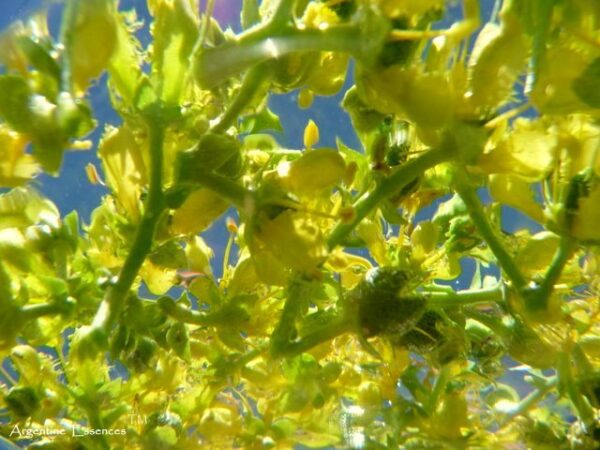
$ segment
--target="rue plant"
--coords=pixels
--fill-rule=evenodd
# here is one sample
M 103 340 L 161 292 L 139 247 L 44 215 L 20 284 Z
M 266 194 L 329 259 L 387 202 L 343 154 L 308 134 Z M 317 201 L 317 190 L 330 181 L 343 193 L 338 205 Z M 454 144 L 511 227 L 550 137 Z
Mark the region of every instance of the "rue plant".
M 600 328 L 598 314 L 600 219 L 600 8 L 597 2 L 576 0 L 497 0 L 492 11 L 477 0 L 242 0 L 240 33 L 222 29 L 212 15 L 214 0 L 201 9 L 198 0 L 147 0 L 147 20 L 119 7 L 118 0 L 70 0 L 64 4 L 59 33 L 50 33 L 44 13 L 14 24 L 0 36 L 0 297 L 0 429 L 6 444 L 38 449 L 95 449 L 292 448 L 300 444 L 313 448 L 592 449 L 600 447 Z M 278 142 L 279 118 L 266 106 L 272 94 L 296 96 L 299 108 L 310 108 L 314 97 L 343 94 L 339 112 L 351 122 L 361 145 L 352 149 L 339 138 L 335 149 L 319 146 L 319 130 L 331 124 L 308 122 L 302 149 L 289 149 Z M 100 164 L 86 166 L 89 182 L 106 186 L 106 193 L 85 224 L 74 211 L 63 217 L 35 178 L 42 173 L 59 177 L 72 149 L 94 151 Z M 119 121 L 101 124 L 88 99 L 100 83 Z M 211 225 L 229 237 L 224 249 L 202 238 Z M 529 226 L 513 232 L 507 217 L 526 217 Z M 94 129 L 102 133 L 98 142 L 85 140 Z M 470 287 L 457 290 L 455 280 Z

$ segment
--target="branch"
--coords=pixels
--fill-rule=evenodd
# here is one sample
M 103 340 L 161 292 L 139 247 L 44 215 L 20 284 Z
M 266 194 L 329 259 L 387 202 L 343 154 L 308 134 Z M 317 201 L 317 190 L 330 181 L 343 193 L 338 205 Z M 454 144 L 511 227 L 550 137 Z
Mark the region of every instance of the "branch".
M 144 206 L 144 214 L 136 230 L 133 243 L 115 284 L 109 287 L 92 323 L 92 327 L 107 331 L 118 317 L 123 308 L 126 297 L 153 243 L 155 230 L 159 219 L 165 207 L 164 196 L 162 188 L 163 151 L 164 131 L 164 126 L 158 118 L 148 120 L 148 126 L 150 138 L 150 156 L 151 160 L 150 177 L 150 182 L 147 200 Z
M 428 169 L 437 165 L 447 160 L 449 156 L 447 152 L 439 149 L 433 149 L 421 154 L 415 158 L 408 161 L 400 166 L 388 177 L 382 180 L 373 191 L 365 195 L 354 204 L 355 215 L 350 222 L 340 222 L 332 231 L 327 242 L 330 249 L 340 245 L 351 231 L 359 224 L 361 220 L 377 207 L 380 202 L 397 193 L 405 186 Z
M 458 184 L 457 192 L 465 204 L 470 217 L 479 232 L 496 258 L 500 266 L 518 292 L 523 292 L 527 285 L 527 282 L 516 265 L 513 259 L 506 249 L 498 236 L 491 226 L 486 216 L 479 198 L 474 188 L 468 184 L 468 180 L 460 180 Z

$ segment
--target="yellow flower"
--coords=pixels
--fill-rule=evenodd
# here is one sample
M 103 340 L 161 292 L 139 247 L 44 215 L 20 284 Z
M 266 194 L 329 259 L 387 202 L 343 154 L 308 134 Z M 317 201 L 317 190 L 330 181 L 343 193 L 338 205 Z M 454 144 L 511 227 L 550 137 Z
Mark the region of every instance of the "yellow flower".
M 499 139 L 494 147 L 482 154 L 478 162 L 478 167 L 488 174 L 497 173 L 513 174 L 530 181 L 539 181 L 545 178 L 554 168 L 556 157 L 558 140 L 556 134 L 550 130 L 539 120 L 530 120 L 521 118 L 514 121 L 514 129 L 507 135 Z
M 287 210 L 278 214 L 275 218 L 262 220 L 257 227 L 256 236 L 264 245 L 266 249 L 286 267 L 302 272 L 312 273 L 325 259 L 327 255 L 327 249 L 324 237 L 319 227 L 314 224 L 309 218 L 298 212 L 291 210 Z
M 99 145 L 99 155 L 102 161 L 107 183 L 113 192 L 119 204 L 125 211 L 129 219 L 136 223 L 139 219 L 141 214 L 140 207 L 140 196 L 143 188 L 147 182 L 147 172 L 143 153 L 131 130 L 126 124 L 118 128 L 107 128 Z
M 23 135 L 11 130 L 4 124 L 0 124 L 0 186 L 7 187 L 13 187 L 22 185 L 29 181 L 39 173 L 40 169 L 32 155 L 26 153 L 25 150 L 28 142 Z

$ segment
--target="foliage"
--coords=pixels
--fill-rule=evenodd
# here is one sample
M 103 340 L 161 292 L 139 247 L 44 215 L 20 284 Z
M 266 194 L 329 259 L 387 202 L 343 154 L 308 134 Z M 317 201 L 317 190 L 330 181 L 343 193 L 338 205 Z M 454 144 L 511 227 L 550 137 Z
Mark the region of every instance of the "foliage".
M 133 12 L 120 10 L 116 0 L 72 0 L 65 5 L 59 37 L 50 35 L 43 13 L 13 26 L 1 37 L 0 120 L 0 282 L 1 430 L 6 439 L 37 449 L 145 449 L 338 447 L 343 448 L 595 449 L 599 444 L 600 340 L 599 315 L 600 172 L 598 111 L 600 86 L 600 10 L 597 3 L 580 0 L 503 0 L 488 21 L 477 0 L 464 0 L 462 17 L 447 28 L 438 27 L 453 6 L 436 0 L 243 0 L 240 34 L 222 29 L 211 16 L 212 0 L 202 15 L 197 0 L 147 0 L 152 23 L 140 23 Z M 285 149 L 267 131 L 281 129 L 279 119 L 266 105 L 271 93 L 297 93 L 299 107 L 309 108 L 313 98 L 339 93 L 348 77 L 353 66 L 353 83 L 342 101 L 363 148 L 319 148 L 319 123 L 307 124 L 303 149 Z M 34 187 L 39 172 L 60 176 L 65 150 L 90 148 L 97 152 L 102 168 L 87 167 L 91 183 L 105 183 L 108 191 L 85 225 L 74 211 L 62 217 L 54 204 Z M 107 83 L 110 102 L 121 122 L 98 124 L 87 97 L 96 79 Z M 213 249 L 200 235 L 211 226 L 224 228 L 229 237 L 221 271 L 214 266 Z M 512 210 L 528 216 L 539 231 L 506 232 L 503 219 Z M 476 267 L 468 290 L 453 290 L 450 283 L 471 276 L 466 267 Z M 82 139 L 101 125 L 102 137 L 96 145 Z M 141 26 L 151 31 L 152 43 L 145 47 L 138 38 Z M 510 384 L 524 375 L 519 391 Z

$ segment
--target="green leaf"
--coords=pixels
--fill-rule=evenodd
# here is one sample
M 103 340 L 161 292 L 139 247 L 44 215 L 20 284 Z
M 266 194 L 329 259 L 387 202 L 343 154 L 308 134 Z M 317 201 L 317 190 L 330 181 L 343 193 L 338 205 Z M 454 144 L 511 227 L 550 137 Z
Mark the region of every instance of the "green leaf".
M 198 36 L 199 21 L 192 10 L 190 2 L 182 0 L 176 0 L 169 2 L 158 2 L 153 13 L 155 20 L 153 28 L 153 34 L 154 38 L 153 51 L 152 81 L 158 88 L 159 95 L 166 105 L 179 105 L 183 94 L 185 85 L 188 79 L 189 58 Z
M 158 98 L 153 86 L 147 76 L 143 76 L 140 81 L 136 89 L 134 97 L 134 107 L 141 113 L 150 113 L 158 104 Z
M 61 73 L 60 68 L 55 59 L 50 54 L 51 49 L 45 47 L 28 36 L 19 36 L 16 41 L 19 47 L 25 54 L 28 60 L 32 66 L 40 71 L 48 74 L 58 82 L 60 81 Z
M 41 222 L 49 225 L 53 228 L 57 228 L 59 224 L 59 213 L 56 207 L 50 200 L 46 199 L 35 190 L 31 188 L 16 188 L 4 194 L 0 194 L 0 229 L 15 227 L 22 228 Z
M 141 60 L 140 43 L 135 37 L 134 31 L 125 22 L 125 17 L 122 13 L 118 18 L 117 22 L 117 33 L 118 43 L 108 68 L 110 78 L 111 88 L 113 86 L 116 93 L 128 104 L 132 103 L 139 80 L 142 74 L 140 70 Z
M 275 114 L 267 107 L 265 107 L 258 113 L 246 116 L 241 120 L 240 127 L 240 132 L 251 134 L 262 132 L 268 130 L 272 130 L 282 132 L 283 130 L 279 117 Z
M 34 120 L 33 114 L 29 107 L 30 98 L 32 93 L 27 82 L 23 77 L 16 75 L 0 75 L 0 91 L 3 95 L 0 95 L 0 117 L 6 121 L 14 130 L 22 132 L 28 132 L 32 129 L 32 125 Z
M 578 98 L 588 105 L 594 108 L 600 108 L 600 57 L 596 57 L 588 66 L 572 83 L 572 87 Z
M 241 12 L 241 19 L 242 28 L 245 30 L 256 24 L 260 22 L 260 18 L 259 7 L 257 0 L 243 0 Z

